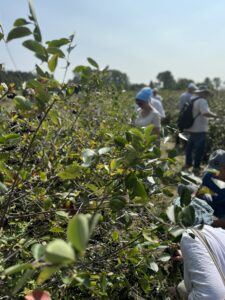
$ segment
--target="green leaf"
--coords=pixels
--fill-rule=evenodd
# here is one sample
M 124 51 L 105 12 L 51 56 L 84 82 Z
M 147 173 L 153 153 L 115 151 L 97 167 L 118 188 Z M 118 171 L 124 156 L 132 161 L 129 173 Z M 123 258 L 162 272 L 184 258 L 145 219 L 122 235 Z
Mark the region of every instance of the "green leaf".
M 192 199 L 192 195 L 191 191 L 187 188 L 184 188 L 181 193 L 180 200 L 181 205 L 182 207 L 187 206 L 189 205 Z
M 112 237 L 113 242 L 114 241 L 118 241 L 119 239 L 119 232 L 115 230 L 115 232 L 114 230 L 111 235 Z
M 127 188 L 131 191 L 133 197 L 138 196 L 136 197 L 140 197 L 144 200 L 147 200 L 148 198 L 147 192 L 146 192 L 144 184 L 142 183 L 140 179 L 138 179 L 136 175 L 132 174 L 131 174 L 126 177 L 126 184 Z
M 56 272 L 60 269 L 59 268 L 58 266 L 49 266 L 51 267 L 46 267 L 42 269 L 37 279 L 37 284 L 42 284 L 48 279 Z
M 32 103 L 24 97 L 22 96 L 16 96 L 14 99 L 15 104 L 18 110 L 19 108 L 22 111 L 27 111 L 32 109 Z
M 121 199 L 115 198 L 113 199 L 111 199 L 109 203 L 110 208 L 114 211 L 118 211 L 122 210 L 125 206 L 125 201 Z
M 99 66 L 96 61 L 89 57 L 87 59 L 90 64 L 94 67 L 98 69 L 99 69 Z
M 158 266 L 155 262 L 151 262 L 149 265 L 149 267 L 152 271 L 157 272 L 159 271 L 159 267 Z
M 42 37 L 40 29 L 38 25 L 36 24 L 35 28 L 33 32 L 33 34 L 35 41 L 40 42 L 42 41 Z
M 171 259 L 171 255 L 166 253 L 164 253 L 161 255 L 159 255 L 161 256 L 157 259 L 162 262 L 167 262 Z
M 138 153 L 135 148 L 131 145 L 127 145 L 125 146 L 126 150 L 125 157 L 126 160 L 129 164 L 133 164 L 137 160 L 139 156 L 138 157 Z
M 91 236 L 95 229 L 101 216 L 101 214 L 97 213 L 95 214 L 94 215 L 90 217 L 89 222 L 89 235 Z
M 126 145 L 127 141 L 124 137 L 120 136 L 116 136 L 114 139 L 114 144 L 115 142 L 116 146 L 123 147 Z
M 45 251 L 45 247 L 41 244 L 34 244 L 31 249 L 33 256 L 36 261 L 40 261 L 38 260 L 44 255 Z
M 54 264 L 66 264 L 71 263 L 75 261 L 75 255 L 74 251 L 70 245 L 64 241 L 60 239 L 56 239 L 48 244 L 46 248 L 45 255 L 46 260 Z
M 74 73 L 81 73 L 85 72 L 88 68 L 88 67 L 80 65 L 80 66 L 75 67 L 73 70 Z
M 164 194 L 169 197 L 173 197 L 174 196 L 173 191 L 172 189 L 168 188 L 163 188 L 162 190 L 163 194 Z
M 87 167 L 88 167 L 94 162 L 97 155 L 97 154 L 94 150 L 90 149 L 84 149 L 82 152 L 82 158 L 83 162 L 82 166 Z
M 31 280 L 35 272 L 35 270 L 28 269 L 19 280 L 16 285 L 13 291 L 13 295 L 16 295 L 21 288 L 25 285 L 28 280 Z
M 104 148 L 100 148 L 98 151 L 98 154 L 101 155 L 105 154 L 111 151 L 111 147 L 102 147 Z
M 171 222 L 175 223 L 176 219 L 175 218 L 175 207 L 174 205 L 170 205 L 167 209 L 166 212 L 167 216 Z
M 89 228 L 88 216 L 83 214 L 78 214 L 73 217 L 69 222 L 67 230 L 67 237 L 75 249 L 82 252 L 86 249 L 90 235 Z
M 16 27 L 12 29 L 9 33 L 7 37 L 7 40 L 6 41 L 8 42 L 14 39 L 20 38 L 32 34 L 32 33 L 29 28 L 25 27 L 21 27 L 23 26 L 19 27 Z
M 65 56 L 65 55 L 62 50 L 56 47 L 49 47 L 51 48 L 47 48 L 47 52 L 51 54 L 56 54 L 59 56 L 57 57 L 64 58 Z
M 36 67 L 36 71 L 39 76 L 45 77 L 46 75 L 44 71 L 36 64 L 35 67 Z
M 55 71 L 58 61 L 58 54 L 55 54 L 51 56 L 48 62 L 48 66 L 49 70 L 53 73 Z
M 50 228 L 49 231 L 55 233 L 64 233 L 64 229 L 62 227 L 56 226 L 54 226 Z
M 172 227 L 169 231 L 169 232 L 172 236 L 176 238 L 182 235 L 185 230 L 185 229 L 180 227 L 180 226 L 177 225 L 177 226 Z
M 49 116 L 53 124 L 57 126 L 58 124 L 59 126 L 59 121 L 58 116 L 59 116 L 57 111 L 53 110 L 49 112 Z
M 5 140 L 16 140 L 20 138 L 20 134 L 12 133 L 10 134 L 8 134 L 4 135 Z
M 46 54 L 47 55 L 43 55 L 36 53 L 35 52 L 35 56 L 43 62 L 48 62 L 48 55 Z
M 82 167 L 78 164 L 74 162 L 74 163 L 65 167 L 65 169 L 57 174 L 61 179 L 66 180 L 72 180 L 77 178 L 80 177 L 82 169 Z
M 64 38 L 60 38 L 62 39 L 58 39 L 46 42 L 46 45 L 47 43 L 49 48 L 53 47 L 57 47 L 57 48 L 70 43 L 70 39 Z
M 36 53 L 37 54 L 39 54 L 45 56 L 47 55 L 46 50 L 40 43 L 34 40 L 27 40 L 23 42 L 23 46 L 32 51 Z
M 147 142 L 149 141 L 147 140 L 151 137 L 152 131 L 154 127 L 154 126 L 155 125 L 151 124 L 147 126 L 144 131 L 145 133 L 145 137 Z
M 16 27 L 21 26 L 23 26 L 29 24 L 29 22 L 28 22 L 23 18 L 20 18 L 16 19 L 13 25 Z
M 56 211 L 56 215 L 57 215 L 64 218 L 68 219 L 69 217 L 68 213 L 64 211 Z
M 0 32 L 0 41 L 4 38 L 4 34 Z M 0 71 L 2 71 L 2 64 L 0 64 Z
M 149 137 L 148 135 L 148 139 L 146 136 L 146 145 L 147 147 L 151 147 L 153 143 L 153 142 L 157 140 L 157 135 L 150 135 Z
M 10 275 L 16 273 L 17 273 L 23 270 L 30 269 L 32 268 L 32 264 L 30 263 L 24 263 L 22 264 L 18 264 L 10 267 L 4 270 L 5 275 Z
M 194 225 L 195 221 L 195 211 L 193 207 L 192 206 L 188 206 L 184 208 L 183 208 L 179 215 L 179 218 L 181 222 L 185 227 L 189 227 Z

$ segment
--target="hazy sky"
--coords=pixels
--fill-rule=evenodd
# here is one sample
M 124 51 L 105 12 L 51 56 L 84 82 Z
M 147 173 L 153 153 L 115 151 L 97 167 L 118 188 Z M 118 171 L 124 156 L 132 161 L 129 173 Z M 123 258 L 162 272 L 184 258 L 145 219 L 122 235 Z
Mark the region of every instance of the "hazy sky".
M 75 39 L 76 47 L 71 55 L 71 68 L 81 64 L 87 64 L 86 57 L 93 57 L 103 69 L 107 64 L 112 69 L 116 69 L 126 73 L 132 83 L 149 83 L 150 80 L 154 80 L 159 72 L 170 70 L 176 79 L 181 78 L 189 78 L 200 82 L 206 77 L 219 77 L 225 81 L 225 69 L 224 65 L 225 51 L 225 0 L 219 0 L 97 0 L 33 0 L 37 16 L 42 33 L 44 42 L 50 40 L 68 36 L 75 32 Z M 6 34 L 11 29 L 15 18 L 27 18 L 29 13 L 27 0 L 0 0 L 0 21 Z M 24 48 L 21 44 L 24 38 L 7 43 L 19 70 L 30 71 L 34 70 L 34 65 L 38 62 L 30 51 Z M 4 43 L 0 41 L 0 62 L 5 64 L 6 69 L 14 70 Z M 63 74 L 62 65 L 56 75 L 58 79 L 62 79 Z M 71 70 L 67 77 L 72 77 Z

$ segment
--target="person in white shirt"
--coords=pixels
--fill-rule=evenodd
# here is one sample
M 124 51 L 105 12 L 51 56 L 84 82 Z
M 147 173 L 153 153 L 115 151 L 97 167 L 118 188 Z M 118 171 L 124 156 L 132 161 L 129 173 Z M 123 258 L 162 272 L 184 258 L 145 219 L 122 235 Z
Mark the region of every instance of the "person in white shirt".
M 214 228 L 208 225 L 204 225 L 204 228 L 196 236 L 195 232 L 189 229 L 183 234 L 181 241 L 181 251 L 183 259 L 184 273 L 184 282 L 181 282 L 177 287 L 177 292 L 179 299 L 198 300 L 221 300 L 225 299 L 225 287 L 224 283 L 225 265 L 225 230 L 220 228 Z M 214 256 L 216 262 L 212 260 Z M 207 248 L 207 243 L 210 249 Z M 195 237 L 192 236 L 194 232 Z M 210 252 L 214 254 L 211 256 Z
M 166 117 L 164 109 L 162 103 L 160 101 L 153 97 L 151 97 L 150 100 L 151 105 L 158 111 L 162 119 Z
M 197 90 L 197 86 L 193 83 L 189 83 L 187 89 L 188 90 L 184 93 L 182 93 L 179 99 L 179 110 L 181 111 L 184 106 L 185 103 L 188 102 L 193 95 L 196 90 Z
M 217 117 L 217 115 L 210 111 L 207 100 L 208 96 L 211 94 L 207 87 L 203 86 L 194 92 L 197 94 L 190 99 L 193 100 L 197 97 L 198 99 L 194 102 L 193 107 L 193 115 L 195 119 L 192 126 L 185 131 L 189 133 L 189 137 L 186 148 L 186 161 L 185 168 L 188 169 L 193 165 L 193 172 L 198 175 L 200 168 L 201 161 L 204 153 L 206 138 L 206 134 L 208 131 L 208 117 Z
M 137 94 L 135 98 L 136 103 L 139 108 L 137 112 L 137 116 L 135 120 L 134 121 L 134 125 L 138 127 L 145 127 L 151 124 L 155 125 L 154 126 L 152 133 L 157 135 L 159 136 L 160 135 L 161 121 L 160 115 L 158 111 L 151 105 L 150 100 L 152 92 L 151 93 L 151 88 L 147 87 L 142 88 Z

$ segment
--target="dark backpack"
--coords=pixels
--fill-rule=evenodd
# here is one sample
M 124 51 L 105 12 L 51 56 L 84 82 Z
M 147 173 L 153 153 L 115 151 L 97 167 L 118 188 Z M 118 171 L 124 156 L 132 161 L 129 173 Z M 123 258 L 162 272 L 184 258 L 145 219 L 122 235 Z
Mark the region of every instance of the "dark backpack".
M 190 128 L 193 124 L 195 120 L 200 114 L 200 113 L 195 117 L 193 117 L 193 105 L 196 100 L 200 99 L 200 97 L 195 97 L 197 98 L 191 99 L 185 103 L 181 111 L 180 112 L 178 119 L 178 128 L 181 132 L 185 129 L 186 129 Z

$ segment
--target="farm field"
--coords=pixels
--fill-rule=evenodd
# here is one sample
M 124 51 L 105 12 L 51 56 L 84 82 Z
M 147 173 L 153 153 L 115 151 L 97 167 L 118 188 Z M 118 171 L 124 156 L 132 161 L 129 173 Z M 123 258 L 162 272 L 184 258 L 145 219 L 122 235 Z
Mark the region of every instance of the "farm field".
M 1 110 L 1 182 L 2 202 L 1 271 L 7 273 L 1 279 L 1 293 L 15 299 L 37 288 L 48 291 L 54 299 L 109 299 L 164 299 L 168 287 L 178 282 L 181 276 L 181 270 L 174 267 L 171 262 L 171 255 L 178 246 L 178 240 L 170 233 L 174 226 L 165 214 L 167 208 L 175 197 L 177 184 L 182 181 L 180 170 L 183 162 L 183 156 L 177 156 L 174 147 L 174 133 L 170 128 L 176 119 L 174 113 L 178 94 L 165 91 L 163 96 L 167 117 L 161 144 L 161 151 L 153 146 L 154 139 L 150 134 L 151 128 L 139 130 L 130 126 L 129 121 L 133 113 L 133 104 L 132 93 L 125 92 L 121 93 L 112 88 L 101 86 L 95 90 L 84 90 L 67 100 L 58 99 L 47 116 L 44 115 L 46 108 L 41 112 L 36 110 L 24 109 L 15 101 L 7 100 L 13 108 Z M 65 257 L 58 253 L 63 246 L 56 247 L 47 259 L 45 252 L 55 240 L 64 241 L 69 239 L 68 227 L 72 218 L 78 227 L 74 229 L 83 232 L 74 243 L 76 259 L 65 253 Z M 222 146 L 221 122 L 210 124 L 216 141 L 215 147 Z M 91 235 L 84 241 L 86 226 L 92 219 L 95 226 Z M 219 114 L 222 106 L 221 96 L 213 99 Z M 40 121 L 42 126 L 37 131 Z

